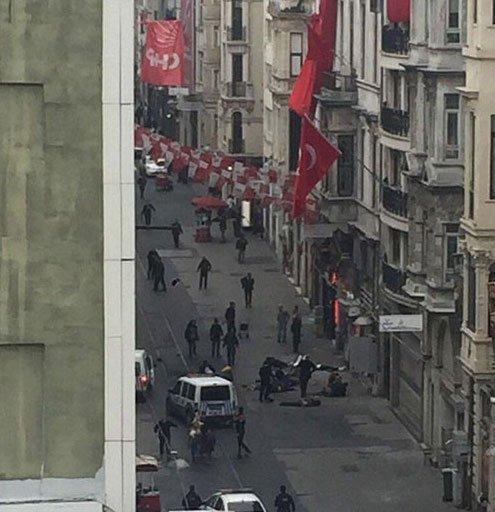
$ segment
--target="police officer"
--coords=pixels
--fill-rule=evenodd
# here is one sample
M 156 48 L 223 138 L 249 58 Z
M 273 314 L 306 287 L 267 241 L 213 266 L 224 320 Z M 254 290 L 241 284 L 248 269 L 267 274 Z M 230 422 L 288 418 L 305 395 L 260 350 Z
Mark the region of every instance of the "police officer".
M 271 366 L 268 360 L 265 360 L 259 371 L 260 381 L 259 401 L 263 403 L 263 399 L 266 401 L 272 401 L 269 396 L 270 392 L 270 387 L 272 372 Z
M 276 496 L 275 500 L 275 504 L 276 512 L 295 512 L 295 504 L 293 499 L 291 495 L 286 492 L 286 486 L 281 484 L 280 489 L 280 493 Z

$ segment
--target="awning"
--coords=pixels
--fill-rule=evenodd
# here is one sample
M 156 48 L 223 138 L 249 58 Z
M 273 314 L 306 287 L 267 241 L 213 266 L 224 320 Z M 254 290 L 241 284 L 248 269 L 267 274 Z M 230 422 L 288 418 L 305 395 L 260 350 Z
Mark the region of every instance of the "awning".
M 407 24 L 410 20 L 410 12 L 411 8 L 410 4 L 410 0 L 387 0 L 387 16 L 389 21 L 393 23 L 403 22 Z

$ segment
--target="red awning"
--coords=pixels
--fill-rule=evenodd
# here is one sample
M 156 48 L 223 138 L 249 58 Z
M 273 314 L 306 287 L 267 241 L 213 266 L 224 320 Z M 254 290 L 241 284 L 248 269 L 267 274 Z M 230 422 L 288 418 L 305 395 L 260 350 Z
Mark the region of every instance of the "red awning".
M 213 209 L 225 207 L 227 206 L 226 202 L 219 198 L 212 196 L 199 196 L 192 199 L 191 202 L 194 206 L 206 208 L 213 208 Z
M 410 4 L 411 0 L 387 0 L 387 16 L 389 21 L 395 23 L 399 22 L 403 22 L 408 23 L 410 20 L 410 12 L 411 8 Z

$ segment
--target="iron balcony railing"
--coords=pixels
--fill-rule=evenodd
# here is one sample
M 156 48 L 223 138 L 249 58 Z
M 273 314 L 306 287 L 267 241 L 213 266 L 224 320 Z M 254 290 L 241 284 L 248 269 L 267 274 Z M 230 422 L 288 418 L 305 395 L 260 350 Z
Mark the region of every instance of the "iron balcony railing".
M 382 193 L 382 204 L 385 209 L 389 212 L 402 217 L 407 217 L 408 199 L 408 194 L 397 188 L 390 186 L 386 184 L 383 184 Z
M 385 262 L 382 262 L 382 274 L 383 284 L 386 288 L 395 293 L 402 293 L 402 288 L 406 282 L 406 273 L 399 269 Z
M 402 55 L 406 55 L 409 51 L 409 26 L 402 27 L 398 24 L 394 23 L 393 24 L 385 25 L 382 29 L 382 51 L 385 53 Z
M 384 105 L 381 110 L 381 125 L 384 130 L 392 134 L 407 137 L 409 134 L 410 123 L 409 112 L 388 107 Z
M 241 98 L 251 98 L 252 94 L 252 87 L 248 86 L 247 82 L 228 82 L 224 84 L 224 95 L 228 97 Z

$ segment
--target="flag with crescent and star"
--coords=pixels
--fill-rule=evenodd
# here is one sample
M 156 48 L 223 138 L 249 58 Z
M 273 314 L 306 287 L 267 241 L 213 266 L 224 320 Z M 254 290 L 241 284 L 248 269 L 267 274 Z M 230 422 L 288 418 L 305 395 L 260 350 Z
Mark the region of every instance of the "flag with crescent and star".
M 292 216 L 295 218 L 301 216 L 305 210 L 306 198 L 311 191 L 321 180 L 325 175 L 333 163 L 340 157 L 341 153 L 338 148 L 331 143 L 317 128 L 306 115 L 302 120 L 298 173 L 296 177 Z

